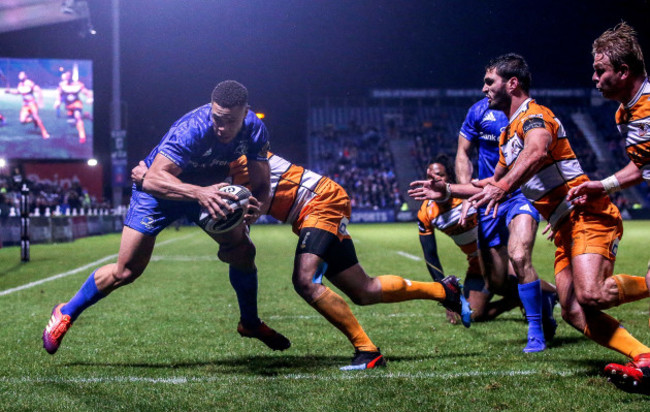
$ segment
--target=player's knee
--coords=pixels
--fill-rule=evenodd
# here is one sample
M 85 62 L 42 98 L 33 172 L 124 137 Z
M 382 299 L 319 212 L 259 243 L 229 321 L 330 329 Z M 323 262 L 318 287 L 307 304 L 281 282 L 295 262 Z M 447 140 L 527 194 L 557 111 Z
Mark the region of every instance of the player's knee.
M 576 298 L 578 302 L 583 308 L 588 309 L 592 309 L 596 310 L 608 308 L 608 304 L 607 300 L 600 291 L 576 291 Z
M 142 274 L 143 270 L 125 267 L 119 271 L 119 269 L 115 270 L 112 274 L 114 286 L 118 287 L 121 286 L 132 283 L 134 281 Z
M 254 262 L 256 254 L 256 247 L 249 241 L 243 241 L 234 245 L 224 244 L 220 245 L 218 257 L 223 263 L 234 264 L 248 262 Z
M 317 286 L 318 285 L 314 283 L 309 275 L 305 276 L 300 276 L 300 274 L 294 274 L 292 280 L 295 291 L 304 299 L 308 302 L 313 301 L 315 297 Z
M 515 268 L 524 268 L 531 264 L 531 259 L 530 252 L 526 248 L 522 246 L 517 246 L 519 247 L 512 248 L 509 253 L 510 260 Z

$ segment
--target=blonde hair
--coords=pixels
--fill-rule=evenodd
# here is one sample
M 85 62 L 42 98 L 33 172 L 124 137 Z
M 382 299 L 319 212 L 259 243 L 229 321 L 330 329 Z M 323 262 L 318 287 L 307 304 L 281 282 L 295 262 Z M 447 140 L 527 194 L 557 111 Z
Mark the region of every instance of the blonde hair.
M 646 75 L 646 72 L 643 55 L 635 30 L 625 22 L 621 22 L 613 28 L 606 31 L 593 42 L 592 49 L 592 55 L 599 53 L 607 56 L 615 70 L 619 70 L 623 64 L 628 66 L 632 74 L 637 75 Z

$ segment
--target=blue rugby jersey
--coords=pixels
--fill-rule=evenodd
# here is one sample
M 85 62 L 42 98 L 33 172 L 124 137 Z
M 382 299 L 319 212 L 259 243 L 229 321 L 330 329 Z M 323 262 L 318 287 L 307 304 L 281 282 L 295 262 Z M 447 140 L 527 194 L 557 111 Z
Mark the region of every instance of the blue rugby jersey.
M 213 127 L 213 121 L 211 117 L 211 104 L 208 103 L 193 110 L 183 116 L 174 123 L 158 144 L 144 160 L 149 168 L 158 153 L 166 157 L 182 169 L 182 173 L 177 177 L 184 182 L 200 185 L 214 184 L 222 181 L 227 177 L 230 163 L 242 155 L 246 155 L 249 160 L 268 161 L 267 154 L 269 147 L 269 134 L 264 124 L 253 112 L 249 110 L 244 120 L 244 124 L 240 132 L 230 143 L 226 144 L 219 141 Z
M 501 133 L 509 123 L 508 117 L 501 111 L 488 109 L 488 100 L 487 97 L 476 103 L 470 108 L 464 121 L 459 134 L 474 144 L 478 144 L 478 178 L 483 179 L 493 176 L 495 168 L 499 160 L 499 138 Z

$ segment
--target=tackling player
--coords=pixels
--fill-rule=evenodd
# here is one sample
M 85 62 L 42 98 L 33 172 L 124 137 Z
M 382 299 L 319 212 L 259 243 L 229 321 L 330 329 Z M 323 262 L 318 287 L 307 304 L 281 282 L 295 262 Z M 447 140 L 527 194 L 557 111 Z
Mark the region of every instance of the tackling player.
M 385 361 L 380 351 L 368 337 L 343 298 L 322 283 L 323 276 L 350 297 L 355 304 L 362 305 L 398 302 L 416 299 L 429 299 L 438 301 L 445 307 L 459 314 L 465 326 L 469 328 L 471 311 L 462 294 L 458 279 L 452 275 L 437 282 L 419 282 L 392 275 L 369 277 L 359 263 L 353 243 L 347 229 L 351 213 L 350 199 L 344 189 L 334 181 L 290 162 L 274 154 L 268 154 L 271 173 L 271 199 L 266 213 L 280 221 L 292 224 L 293 230 L 299 237 L 295 255 L 292 279 L 296 292 L 333 325 L 343 332 L 355 349 L 355 354 L 350 365 L 344 366 L 341 370 L 354 370 L 367 369 L 385 365 Z M 239 157 L 237 164 L 232 164 L 233 184 L 248 184 L 244 170 L 252 165 L 245 157 Z
M 23 105 L 20 112 L 19 117 L 20 122 L 24 124 L 29 123 L 34 123 L 35 127 L 39 128 L 43 139 L 49 139 L 50 137 L 39 115 L 39 108 L 43 107 L 43 96 L 41 88 L 33 81 L 29 79 L 25 72 L 22 71 L 18 73 L 19 82 L 15 90 L 9 89 L 10 88 L 5 89 L 5 93 L 17 95 L 21 95 L 23 100 Z
M 532 263 L 532 251 L 540 218 L 539 213 L 518 189 L 512 193 L 500 206 L 497 215 L 486 214 L 484 206 L 478 209 L 478 244 L 485 271 L 485 278 L 489 290 L 512 299 L 520 300 L 524 308 L 529 325 L 527 344 L 523 352 L 537 352 L 546 349 L 546 341 L 554 336 L 557 325 L 553 317 L 553 310 L 557 297 L 554 286 L 546 282 L 541 282 Z M 502 111 L 493 110 L 488 107 L 488 101 L 485 97 L 470 108 L 461 128 L 458 139 L 458 147 L 455 164 L 458 183 L 469 183 L 472 177 L 472 164 L 470 157 L 473 147 L 477 147 L 478 157 L 478 179 L 484 179 L 493 175 L 499 159 L 499 150 L 498 139 L 503 130 L 508 124 L 508 119 Z M 469 207 L 469 203 L 464 201 L 463 208 Z
M 563 316 L 567 322 L 586 336 L 605 347 L 615 350 L 631 358 L 650 352 L 649 348 L 637 340 L 614 318 L 606 314 L 601 310 L 643 298 L 636 291 L 638 282 L 629 275 L 612 275 L 618 244 L 622 234 L 622 220 L 618 210 L 607 197 L 602 197 L 578 207 L 569 202 L 566 197 L 570 189 L 588 181 L 571 147 L 561 123 L 548 108 L 540 105 L 529 97 L 530 72 L 524 58 L 515 54 L 507 54 L 494 59 L 486 68 L 483 91 L 487 95 L 490 108 L 502 110 L 511 121 L 500 137 L 500 158 L 494 176 L 476 184 L 451 184 L 438 181 L 414 181 L 409 194 L 417 199 L 437 199 L 451 195 L 470 199 L 477 206 L 487 204 L 486 212 L 492 212 L 511 193 L 519 188 L 551 225 L 555 233 L 554 242 L 557 248 L 555 255 L 555 278 Z
M 627 166 L 610 176 L 600 181 L 589 181 L 569 190 L 569 196 L 575 203 L 584 204 L 620 190 L 640 183 L 644 180 L 650 184 L 650 80 L 647 75 L 642 51 L 634 29 L 624 22 L 607 31 L 594 41 L 592 49 L 594 73 L 592 79 L 604 97 L 621 103 L 615 115 L 616 124 L 626 144 L 626 150 L 630 160 Z M 628 365 L 610 364 L 605 367 L 605 371 L 624 382 L 630 382 L 635 385 L 650 382 L 650 353 L 643 353 L 635 357 Z M 650 285 L 650 268 L 645 277 L 646 287 L 638 281 L 643 278 L 633 277 L 635 282 L 627 286 L 628 292 L 647 296 Z
M 66 332 L 82 312 L 117 288 L 133 282 L 143 273 L 151 257 L 157 234 L 178 218 L 184 216 L 197 223 L 202 207 L 214 217 L 224 216 L 225 199 L 236 196 L 218 191 L 227 175 L 228 163 L 243 155 L 248 159 L 252 192 L 247 219 L 253 222 L 259 215 L 259 207 L 267 202 L 270 183 L 267 153 L 269 145 L 266 127 L 249 108 L 247 88 L 235 81 L 223 81 L 213 89 L 211 102 L 188 113 L 175 122 L 171 128 L 145 160 L 149 169 L 141 186 L 133 188 L 130 206 L 126 216 L 117 263 L 106 265 L 93 271 L 81 288 L 68 302 L 57 304 L 52 311 L 51 319 L 43 332 L 43 346 L 51 355 L 57 351 Z M 261 322 L 257 315 L 257 270 L 254 262 L 255 248 L 250 239 L 246 225 L 241 225 L 236 229 L 224 234 L 211 236 L 219 245 L 218 259 L 229 264 L 230 280 L 237 293 L 242 315 L 237 331 L 243 336 L 258 338 L 274 350 L 284 350 L 290 346 L 290 341 Z
M 82 93 L 86 96 L 86 103 L 91 104 L 93 100 L 92 92 L 86 88 L 84 83 L 78 80 L 73 79 L 71 72 L 66 71 L 61 74 L 61 81 L 57 89 L 57 97 L 53 107 L 58 110 L 63 102 L 68 120 L 74 123 L 78 133 L 79 139 L 79 143 L 86 143 L 86 135 L 83 112 L 83 104 L 80 97 Z

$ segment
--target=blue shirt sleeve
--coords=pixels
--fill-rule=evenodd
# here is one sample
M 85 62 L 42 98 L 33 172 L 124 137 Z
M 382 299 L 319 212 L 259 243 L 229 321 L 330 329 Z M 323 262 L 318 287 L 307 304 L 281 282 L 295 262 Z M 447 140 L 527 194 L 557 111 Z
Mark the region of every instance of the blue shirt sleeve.
M 487 97 L 475 103 L 471 108 L 470 108 L 462 125 L 459 134 L 471 142 L 475 142 L 480 136 L 480 123 L 484 113 L 487 108 Z
M 249 111 L 245 120 L 245 127 L 249 128 L 250 143 L 245 154 L 249 160 L 263 161 L 268 161 L 268 152 L 270 148 L 269 135 L 267 128 L 261 120 L 256 116 L 254 112 Z

